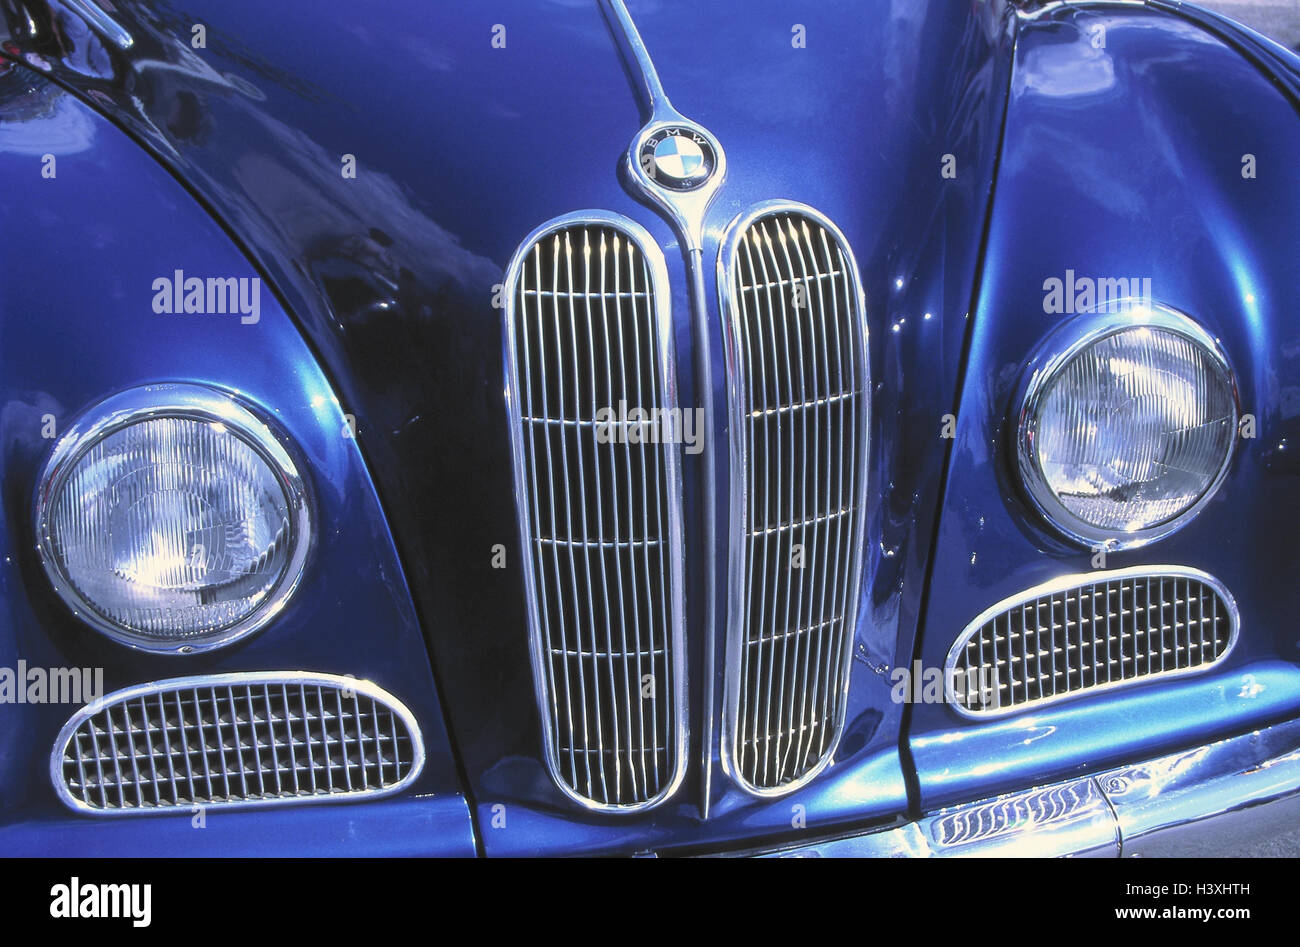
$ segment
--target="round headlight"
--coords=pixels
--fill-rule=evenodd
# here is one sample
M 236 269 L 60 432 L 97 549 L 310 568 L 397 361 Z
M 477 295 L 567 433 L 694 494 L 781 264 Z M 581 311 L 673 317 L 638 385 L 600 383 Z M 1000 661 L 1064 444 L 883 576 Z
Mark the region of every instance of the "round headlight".
M 1081 320 L 1055 337 L 1055 346 L 1029 379 L 1019 417 L 1018 448 L 1020 472 L 1031 499 L 1048 520 L 1070 538 L 1091 545 L 1125 548 L 1141 545 L 1168 534 L 1186 522 L 1212 496 L 1226 473 L 1238 425 L 1237 393 L 1232 373 L 1216 341 L 1187 317 L 1163 307 L 1144 307 L 1097 324 L 1096 319 Z
M 41 474 L 35 516 L 42 562 L 58 593 L 80 618 L 114 639 L 138 649 L 188 654 L 225 645 L 262 627 L 281 608 L 301 578 L 311 533 L 304 484 L 291 458 L 262 421 L 228 395 L 204 387 L 175 384 L 136 389 L 104 401 L 60 439 Z

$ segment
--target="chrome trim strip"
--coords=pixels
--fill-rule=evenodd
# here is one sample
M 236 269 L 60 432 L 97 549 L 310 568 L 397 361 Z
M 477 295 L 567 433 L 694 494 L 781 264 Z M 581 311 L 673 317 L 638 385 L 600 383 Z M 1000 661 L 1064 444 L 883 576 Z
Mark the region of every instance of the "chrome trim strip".
M 629 64 L 634 67 L 641 80 L 642 105 L 651 113 L 671 108 L 656 69 L 636 26 L 622 0 L 606 0 L 603 9 L 622 52 Z
M 370 681 L 332 674 L 301 671 L 262 671 L 173 678 L 136 685 L 107 694 L 77 711 L 61 728 L 50 756 L 49 773 L 53 787 L 62 802 L 75 812 L 98 816 L 164 815 L 193 808 L 185 805 L 111 809 L 97 808 L 73 797 L 63 781 L 63 758 L 69 742 L 82 723 L 109 707 L 137 698 L 197 688 L 278 684 L 329 688 L 333 691 L 346 690 L 365 695 L 386 707 L 404 723 L 410 736 L 413 757 L 410 772 L 396 785 L 374 790 L 351 790 L 343 792 L 230 802 L 210 802 L 198 804 L 205 808 L 229 810 L 279 805 L 346 802 L 387 797 L 405 790 L 419 777 L 426 759 L 421 728 L 412 712 L 392 694 Z
M 1162 304 L 1136 305 L 1130 309 L 1130 300 L 1116 301 L 1121 312 L 1079 315 L 1051 331 L 1022 371 L 1015 436 L 1017 467 L 1026 494 L 1046 523 L 1074 542 L 1090 547 L 1103 546 L 1110 550 L 1137 548 L 1166 536 L 1185 526 L 1215 495 L 1226 476 L 1236 448 L 1240 409 L 1240 400 L 1236 380 L 1221 344 L 1187 315 Z M 1231 421 L 1234 434 L 1213 481 L 1194 504 L 1170 519 L 1147 528 L 1121 534 L 1095 527 L 1071 513 L 1051 490 L 1040 467 L 1034 446 L 1039 403 L 1049 383 L 1081 352 L 1106 337 L 1134 327 L 1153 327 L 1181 336 L 1205 351 L 1219 368 L 1231 392 L 1234 412 Z
M 63 3 L 79 16 L 96 32 L 122 50 L 130 49 L 133 45 L 134 41 L 130 33 L 105 12 L 94 0 L 62 0 Z
M 766 857 L 870 857 L 979 855 L 984 856 L 1158 856 L 1222 854 L 1228 845 L 1241 845 L 1244 836 L 1264 838 L 1293 828 L 1300 813 L 1300 720 L 1293 720 L 1138 764 L 1008 795 L 952 807 L 898 827 L 756 853 Z M 943 844 L 949 826 L 962 824 L 980 832 L 966 844 Z M 991 814 L 1000 821 L 987 823 Z
M 925 835 L 918 822 L 909 822 L 890 828 L 878 829 L 859 835 L 824 839 L 814 842 L 794 842 L 780 847 L 724 852 L 711 857 L 789 858 L 796 859 L 829 858 L 927 858 L 933 855 Z
M 1251 838 L 1264 839 L 1279 831 L 1292 831 L 1300 814 L 1300 721 L 1292 721 L 1130 767 L 1118 768 L 1096 778 L 1114 811 L 1123 841 L 1123 855 L 1160 857 L 1182 853 L 1222 855 L 1227 845 L 1240 845 Z
M 1120 831 L 1107 799 L 1091 776 L 947 808 L 894 828 L 760 853 L 760 857 L 876 858 L 881 857 L 1117 857 L 1120 853 Z
M 977 720 L 988 720 L 1028 711 L 1066 700 L 1170 678 L 1202 673 L 1222 663 L 1230 655 L 1238 640 L 1240 629 L 1240 613 L 1234 598 L 1223 583 L 1210 574 L 1190 567 L 1174 565 L 1151 565 L 1062 576 L 1006 598 L 985 609 L 963 629 L 949 649 L 944 665 L 945 697 L 952 709 L 964 717 Z M 1150 673 L 1127 680 L 1110 682 L 1048 697 L 986 711 L 972 711 L 965 707 L 950 687 L 958 658 L 966 644 L 988 621 L 1026 602 L 1105 582 L 1140 577 L 1193 579 L 1212 588 L 1227 606 L 1227 617 L 1230 624 L 1229 639 L 1222 654 L 1212 661 L 1192 667 Z
M 285 445 L 293 446 L 287 437 L 277 436 L 266 422 L 234 395 L 202 385 L 183 383 L 163 383 L 134 388 L 109 397 L 85 411 L 58 440 L 38 476 L 33 515 L 38 550 L 44 569 L 55 590 L 77 617 L 116 642 L 139 651 L 160 654 L 189 655 L 216 650 L 259 631 L 281 611 L 300 584 L 313 540 L 311 502 L 306 483 Z M 122 627 L 101 616 L 90 601 L 75 589 L 57 562 L 48 526 L 51 500 L 81 457 L 103 439 L 131 424 L 158 418 L 186 418 L 223 424 L 261 457 L 276 475 L 289 511 L 291 551 L 282 578 L 255 610 L 232 625 L 190 638 L 161 640 Z
M 717 281 L 724 336 L 729 408 L 731 483 L 729 501 L 727 654 L 721 753 L 725 773 L 746 791 L 760 797 L 782 796 L 810 782 L 831 763 L 845 726 L 849 681 L 865 558 L 869 465 L 871 386 L 866 298 L 856 258 L 842 231 L 822 213 L 800 202 L 776 200 L 757 204 L 733 219 L 722 236 L 717 267 Z M 735 765 L 740 735 L 738 729 L 741 659 L 747 631 L 742 604 L 745 600 L 748 460 L 743 432 L 748 407 L 744 387 L 747 370 L 738 336 L 740 315 L 733 293 L 737 248 L 748 228 L 761 218 L 778 213 L 800 214 L 821 226 L 837 243 L 847 265 L 850 295 L 856 303 L 862 341 L 857 354 L 863 375 L 859 425 L 862 432 L 856 463 L 862 477 L 857 496 L 859 514 L 851 547 L 854 557 L 847 570 L 853 584 L 845 598 L 844 639 L 835 726 L 829 745 L 818 763 L 796 780 L 774 788 L 760 788 L 747 783 Z
M 696 380 L 704 421 L 702 436 L 704 445 L 701 482 L 703 495 L 701 499 L 705 556 L 704 571 L 705 598 L 701 633 L 704 644 L 703 731 L 705 735 L 701 743 L 701 788 L 699 809 L 703 819 L 708 820 L 711 806 L 716 683 L 716 620 L 718 589 L 717 572 L 717 477 L 715 454 L 715 407 L 713 387 L 711 334 L 708 325 L 702 250 L 693 250 L 689 255 L 690 287 Z M 728 476 L 734 478 L 737 472 L 732 468 Z
M 1147 8 L 1146 0 L 1053 0 L 1043 6 L 1028 12 L 1013 1 L 1018 20 L 1031 21 L 1044 17 L 1049 17 L 1059 10 L 1065 9 L 1077 11 L 1091 11 L 1101 8 Z
M 943 810 L 923 821 L 923 828 L 935 854 L 967 857 L 995 855 L 1012 846 L 1017 854 L 1029 857 L 1102 850 L 1108 853 L 1118 851 L 1118 831 L 1105 797 L 1091 777 L 999 798 L 992 801 Z
M 604 804 L 588 798 L 567 785 L 560 764 L 557 747 L 547 722 L 551 698 L 547 655 L 533 557 L 533 516 L 522 426 L 523 415 L 519 385 L 521 364 L 516 347 L 516 290 L 524 260 L 545 236 L 576 226 L 591 225 L 617 229 L 636 244 L 649 270 L 655 303 L 656 334 L 655 352 L 664 409 L 678 408 L 671 311 L 671 295 L 666 264 L 659 246 L 641 225 L 623 215 L 603 210 L 585 210 L 565 214 L 540 225 L 522 241 L 507 267 L 504 338 L 505 396 L 511 441 L 516 509 L 521 553 L 525 557 L 524 573 L 531 660 L 536 698 L 542 725 L 544 760 L 555 785 L 571 800 L 589 810 L 616 813 L 636 812 L 659 805 L 675 793 L 685 777 L 688 741 L 686 652 L 683 580 L 684 562 L 679 444 L 663 451 L 667 482 L 666 486 L 669 562 L 673 676 L 671 716 L 676 723 L 674 771 L 662 789 L 648 800 L 632 804 Z

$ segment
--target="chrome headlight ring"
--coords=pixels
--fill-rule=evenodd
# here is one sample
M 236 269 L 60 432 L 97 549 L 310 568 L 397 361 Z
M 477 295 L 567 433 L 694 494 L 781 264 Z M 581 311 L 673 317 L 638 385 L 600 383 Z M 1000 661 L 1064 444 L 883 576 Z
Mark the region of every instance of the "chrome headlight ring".
M 1019 477 L 1031 504 L 1053 528 L 1072 541 L 1093 548 L 1114 550 L 1135 548 L 1165 537 L 1187 524 L 1214 496 L 1226 476 L 1232 458 L 1240 415 L 1240 403 L 1235 377 L 1220 343 L 1189 316 L 1166 306 L 1125 301 L 1119 312 L 1079 316 L 1050 333 L 1026 367 L 1016 403 L 1015 451 Z M 1095 347 L 1126 333 L 1131 335 L 1146 329 L 1148 339 L 1162 333 L 1183 341 L 1196 353 L 1207 372 L 1204 382 L 1218 387 L 1210 393 L 1225 406 L 1226 415 L 1206 421 L 1224 442 L 1221 451 L 1206 468 L 1204 482 L 1194 498 L 1152 522 L 1136 521 L 1126 527 L 1099 524 L 1067 506 L 1042 465 L 1043 409 L 1058 382 L 1077 359 L 1089 355 Z M 1138 489 L 1153 481 L 1131 481 Z M 1173 431 L 1156 431 L 1164 439 Z M 1103 432 L 1089 431 L 1101 441 Z
M 312 542 L 312 503 L 300 468 L 266 422 L 231 394 L 201 384 L 163 383 L 131 389 L 106 398 L 81 415 L 57 442 L 40 473 L 32 514 L 40 560 L 57 594 L 82 621 L 111 639 L 132 649 L 162 654 L 191 654 L 215 650 L 255 633 L 280 612 L 301 581 Z M 265 468 L 248 475 L 267 474 L 282 495 L 283 554 L 264 552 L 266 559 L 280 558 L 277 573 L 258 592 L 253 605 L 226 622 L 184 634 L 154 634 L 112 616 L 73 580 L 61 538 L 67 539 L 67 525 L 55 523 L 56 508 L 74 473 L 93 450 L 123 432 L 140 425 L 167 420 L 201 422 L 215 442 L 229 435 L 229 443 L 245 465 L 260 462 Z M 166 464 L 169 460 L 151 455 L 144 466 Z M 186 588 L 186 592 L 204 597 L 205 589 Z M 138 577 L 116 575 L 125 584 Z M 147 514 L 142 513 L 131 522 L 147 521 Z M 187 466 L 173 459 L 172 467 Z

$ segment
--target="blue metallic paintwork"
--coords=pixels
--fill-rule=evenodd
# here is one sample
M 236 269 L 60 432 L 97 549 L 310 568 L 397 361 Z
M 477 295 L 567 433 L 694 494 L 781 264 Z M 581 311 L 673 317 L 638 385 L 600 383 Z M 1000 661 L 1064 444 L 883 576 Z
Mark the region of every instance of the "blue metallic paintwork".
M 871 544 L 846 734 L 835 767 L 803 791 L 775 803 L 761 803 L 729 787 L 714 759 L 712 819 L 701 824 L 699 766 L 670 805 L 636 819 L 588 816 L 562 800 L 540 765 L 519 571 L 490 569 L 491 546 L 502 541 L 518 561 L 503 405 L 499 315 L 491 293 L 518 241 L 541 220 L 584 207 L 602 207 L 637 218 L 669 251 L 676 313 L 687 314 L 683 265 L 669 227 L 625 193 L 615 170 L 640 122 L 627 78 L 597 5 L 497 3 L 464 11 L 407 0 L 387 4 L 379 21 L 362 16 L 355 4 L 313 4 L 309 18 L 289 6 L 226 0 L 219 3 L 117 4 L 136 41 L 129 56 L 93 49 L 98 78 L 56 60 L 56 75 L 104 108 L 192 186 L 280 289 L 358 424 L 423 620 L 487 853 L 630 851 L 653 846 L 706 846 L 791 832 L 793 805 L 803 806 L 809 829 L 898 816 L 908 805 L 899 755 L 901 709 L 890 701 L 887 669 L 910 654 L 941 467 L 932 436 L 937 417 L 951 407 L 1009 67 L 1012 18 L 1003 3 L 919 2 L 902 11 L 844 0 L 799 12 L 817 55 L 792 47 L 789 10 L 776 1 L 747 4 L 744 17 L 710 5 L 631 6 L 675 104 L 718 134 L 730 158 L 729 181 L 708 219 L 705 259 L 714 259 L 718 233 L 737 212 L 757 201 L 784 196 L 818 206 L 841 226 L 862 263 L 870 312 L 875 403 Z M 698 628 L 698 491 L 687 496 L 690 623 Z M 726 430 L 721 344 L 713 368 L 719 432 Z M 208 25 L 208 49 L 197 55 L 185 45 L 192 22 Z M 690 327 L 683 317 L 676 326 L 680 365 L 690 365 Z M 717 732 L 692 734 L 691 760 L 717 745 Z M 953 182 L 938 174 L 943 154 L 953 152 L 963 173 Z M 344 152 L 359 159 L 355 181 L 338 174 Z M 695 403 L 693 372 L 683 368 L 682 403 Z M 494 23 L 507 24 L 507 49 L 490 46 Z M 506 829 L 490 828 L 495 805 L 506 805 Z M 702 654 L 691 655 L 697 696 Z
M 472 824 L 457 778 L 410 595 L 356 443 L 342 436 L 344 421 L 332 390 L 288 317 L 269 292 L 262 293 L 260 321 L 243 326 L 238 315 L 157 315 L 152 310 L 152 280 L 181 268 L 191 275 L 252 276 L 256 273 L 215 223 L 170 176 L 123 134 L 70 95 L 29 70 L 6 68 L 0 78 L 0 174 L 12 195 L 0 208 L 0 281 L 5 286 L 0 333 L 0 466 L 3 470 L 0 589 L 0 667 L 102 667 L 106 690 L 169 676 L 247 669 L 312 669 L 373 679 L 409 705 L 421 725 L 428 755 L 424 773 L 404 799 L 372 804 L 308 807 L 293 815 L 208 814 L 208 829 L 191 830 L 189 811 L 168 817 L 72 818 L 50 791 L 47 760 L 57 731 L 75 708 L 66 705 L 6 703 L 0 707 L 0 852 L 187 853 L 218 849 L 227 855 L 266 852 L 273 836 L 282 850 L 382 855 L 417 847 L 425 853 L 474 854 Z M 237 393 L 267 414 L 286 433 L 314 496 L 319 528 L 299 593 L 268 628 L 221 652 L 183 658 L 132 653 L 80 624 L 56 598 L 36 558 L 29 514 L 37 469 L 53 443 L 41 437 L 44 414 L 53 415 L 60 431 L 105 394 L 146 383 L 174 379 L 205 382 Z M 41 178 L 42 154 L 57 155 L 57 178 Z M 388 838 L 384 828 L 402 826 L 407 838 Z
M 926 664 L 940 664 L 955 635 L 980 610 L 1005 596 L 1067 572 L 1089 572 L 1091 554 L 1056 538 L 1029 510 L 1009 476 L 1007 416 L 1022 364 L 1057 318 L 1043 313 L 1043 281 L 1072 267 L 1080 276 L 1151 277 L 1154 298 L 1192 315 L 1221 340 L 1236 370 L 1244 411 L 1257 417 L 1258 438 L 1241 441 L 1224 486 L 1200 516 L 1179 532 L 1140 550 L 1109 555 L 1109 567 L 1173 562 L 1206 570 L 1224 581 L 1242 609 L 1241 640 L 1224 665 L 1205 675 L 1103 693 L 990 723 L 964 721 L 946 707 L 916 707 L 910 737 L 923 809 L 1102 768 L 1295 716 L 1300 707 L 1300 637 L 1293 619 L 1300 607 L 1295 538 L 1300 527 L 1296 449 L 1300 442 L 1300 325 L 1293 316 L 1300 279 L 1300 181 L 1293 168 L 1300 141 L 1295 103 L 1260 70 L 1217 36 L 1191 22 L 1165 13 L 1101 7 L 1055 14 L 1022 25 L 975 326 L 940 526 L 920 656 Z M 1258 178 L 1242 178 L 1242 154 L 1256 155 Z M 1104 50 L 1089 42 L 1097 25 L 1106 27 Z
M 1181 0 L 1148 0 L 1149 7 L 1170 12 L 1199 25 L 1239 51 L 1244 56 L 1254 62 L 1266 73 L 1267 77 L 1294 100 L 1300 101 L 1300 56 L 1276 42 L 1221 14 Z
M 0 853 L 13 857 L 129 856 L 134 857 L 353 857 L 382 858 L 474 855 L 474 841 L 466 807 L 461 799 L 441 800 L 425 796 L 404 796 L 375 803 L 332 806 L 271 807 L 257 811 L 209 812 L 203 829 L 194 829 L 188 812 L 179 816 L 90 820 L 64 815 L 47 820 L 0 826 Z
M 191 188 L 281 294 L 358 428 L 431 649 L 456 750 L 487 854 L 564 853 L 717 846 L 790 834 L 792 806 L 804 806 L 808 833 L 899 816 L 908 806 L 900 739 L 917 762 L 923 805 L 1029 783 L 1293 712 L 1300 695 L 1293 641 L 1280 618 L 1297 604 L 1285 581 L 1292 513 L 1277 515 L 1296 467 L 1277 446 L 1294 429 L 1295 341 L 1267 316 L 1294 285 L 1294 233 L 1278 222 L 1269 248 L 1256 238 L 1265 206 L 1295 207 L 1294 183 L 1262 178 L 1253 194 L 1233 192 L 1206 162 L 1231 139 L 1267 131 L 1255 152 L 1278 168 L 1294 147 L 1295 116 L 1264 76 L 1210 35 L 1165 14 L 1121 13 L 1102 58 L 1120 65 L 1100 76 L 1071 25 L 1025 24 L 1010 129 L 938 538 L 925 638 L 915 641 L 945 456 L 935 434 L 955 398 L 1011 63 L 1012 18 L 1002 2 L 830 3 L 798 12 L 816 54 L 790 46 L 790 10 L 777 0 L 746 3 L 744 15 L 710 5 L 630 5 L 675 105 L 716 133 L 729 154 L 729 180 L 707 221 L 706 263 L 728 219 L 756 201 L 787 197 L 817 206 L 843 228 L 864 269 L 874 380 L 870 545 L 847 729 L 835 765 L 803 791 L 762 804 L 730 788 L 714 759 L 712 819 L 701 824 L 698 767 L 671 804 L 635 819 L 584 815 L 562 800 L 540 765 L 518 569 L 491 570 L 490 546 L 501 541 L 518 562 L 501 389 L 500 320 L 490 298 L 519 239 L 542 220 L 586 206 L 636 218 L 669 250 L 683 405 L 696 402 L 683 268 L 670 228 L 621 188 L 615 170 L 640 122 L 625 74 L 595 4 L 496 2 L 465 9 L 394 0 L 374 19 L 353 3 L 280 4 L 118 0 L 119 15 L 137 41 L 128 55 L 106 48 L 67 17 L 63 50 L 23 40 L 52 63 L 53 76 L 123 126 Z M 1043 332 L 1040 281 L 1065 270 L 1154 276 L 1161 299 L 1195 314 L 1223 337 L 1262 427 L 1209 511 L 1179 536 L 1113 562 L 1182 561 L 1219 573 L 1248 608 L 1241 647 L 1221 674 L 1148 689 L 1127 704 L 1112 695 L 979 727 L 936 707 L 916 707 L 908 741 L 887 673 L 917 653 L 934 665 L 970 616 L 1003 595 L 1066 570 L 1086 570 L 1088 559 L 1023 518 L 1005 470 L 1000 421 L 1021 360 Z M 347 594 L 298 600 L 291 612 L 243 648 L 185 669 L 282 666 L 328 655 L 331 669 L 375 677 L 437 729 L 437 698 L 412 648 L 406 590 L 379 607 L 366 596 L 402 581 L 368 481 L 352 446 L 329 454 L 283 365 L 325 384 L 296 334 L 278 332 L 285 359 L 242 345 L 251 362 L 222 361 L 216 347 L 193 348 L 194 326 L 142 339 L 135 318 L 106 329 L 81 318 L 54 375 L 68 404 L 150 377 L 210 378 L 262 399 L 305 444 L 317 477 L 336 488 L 325 520 L 344 533 L 367 530 Z M 94 246 L 94 228 L 132 228 L 140 253 L 96 256 L 88 285 L 28 288 L 43 313 L 89 312 L 113 274 L 170 272 L 177 248 L 247 272 L 218 234 L 200 247 L 193 236 L 215 228 L 106 202 L 101 215 L 51 193 L 57 213 L 42 198 L 4 211 L 29 233 L 46 212 L 48 235 L 83 234 L 58 246 Z M 338 834 L 412 853 L 471 843 L 457 816 L 402 800 L 318 810 Z M 5 607 L 18 613 L 24 655 L 62 655 L 78 629 L 50 603 L 29 566 L 0 572 Z M 262 832 L 301 825 L 304 851 L 358 853 L 305 810 L 229 815 L 229 850 L 265 851 Z M 29 488 L 36 447 L 5 425 L 5 535 L 18 560 L 24 527 L 12 496 Z M 35 826 L 10 825 L 0 839 L 23 847 L 83 821 L 97 851 L 135 843 L 129 826 L 71 819 L 51 808 Z M 0 734 L 0 813 L 8 813 L 12 762 L 44 751 L 40 736 Z M 690 626 L 699 626 L 699 493 L 687 493 Z M 1235 559 L 1234 524 L 1260 530 L 1276 554 L 1264 574 Z M 346 631 L 375 607 L 394 611 L 393 641 L 356 642 Z M 462 806 L 445 746 L 424 774 L 437 802 Z M 137 819 L 143 850 L 174 851 L 176 820 Z M 177 671 L 105 652 L 126 682 Z M 119 137 L 99 134 L 91 158 L 137 168 Z M 25 242 L 29 271 L 48 272 L 50 242 Z M 720 343 L 712 366 L 720 435 L 726 406 Z M 1206 126 L 1214 101 L 1240 130 L 1224 136 Z M 1228 306 L 1244 279 L 1256 293 L 1255 311 Z M 39 809 L 43 780 L 22 775 L 23 796 Z M 155 168 L 157 183 L 129 189 L 135 197 L 176 190 Z M 208 25 L 208 50 L 189 49 L 189 27 Z M 357 155 L 358 178 L 339 176 L 340 155 Z M 956 155 L 958 179 L 939 177 L 943 154 Z M 490 46 L 494 23 L 507 24 L 507 49 Z M 692 761 L 717 733 L 692 735 Z M 50 360 L 29 356 L 27 372 L 50 372 Z M 1151 174 L 1167 175 L 1167 189 L 1150 194 Z M 313 638 L 306 621 L 332 609 Z M 691 655 L 694 694 L 703 655 Z

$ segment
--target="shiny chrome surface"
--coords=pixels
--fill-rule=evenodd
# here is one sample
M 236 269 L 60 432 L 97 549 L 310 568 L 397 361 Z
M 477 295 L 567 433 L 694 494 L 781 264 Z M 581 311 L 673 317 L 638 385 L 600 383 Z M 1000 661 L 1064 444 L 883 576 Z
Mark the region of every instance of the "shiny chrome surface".
M 1082 779 L 938 813 L 924 824 L 931 846 L 941 855 L 995 855 L 1007 845 L 1013 846 L 1019 856 L 1049 856 L 1069 852 L 1106 850 L 1119 840 L 1105 798 L 1092 779 Z
M 851 645 L 857 617 L 865 529 L 870 390 L 865 303 L 855 261 L 840 231 L 816 210 L 790 201 L 760 204 L 732 222 L 724 238 L 718 266 L 729 381 L 730 448 L 733 483 L 730 500 L 726 711 L 722 755 L 731 776 L 750 792 L 766 796 L 788 792 L 815 776 L 830 760 L 843 727 Z
M 997 603 L 979 615 L 959 635 L 948 654 L 946 683 L 970 681 L 980 684 L 956 694 L 950 685 L 946 698 L 963 715 L 984 718 L 1022 711 L 1082 694 L 1167 677 L 1203 671 L 1224 660 L 1237 640 L 1240 618 L 1234 598 L 1220 581 L 1201 571 L 1179 566 L 1145 566 L 1063 577 Z
M 1035 6 L 1031 9 L 1026 9 L 1013 0 L 1013 5 L 1016 9 L 1016 14 L 1019 19 L 1029 21 L 1044 17 L 1049 17 L 1054 13 L 1063 9 L 1078 9 L 1082 4 L 1077 0 L 1052 0 L 1039 6 Z M 1140 8 L 1147 5 L 1146 0 L 1085 0 L 1086 7 L 1091 9 L 1113 7 L 1119 8 L 1128 7 Z
M 260 630 L 282 610 L 300 583 L 313 540 L 311 504 L 305 482 L 290 454 L 265 422 L 230 394 L 200 385 L 176 383 L 151 385 L 124 391 L 97 404 L 81 416 L 57 442 L 39 477 L 33 517 L 41 562 L 56 591 L 79 618 L 115 641 L 137 650 L 163 654 L 195 654 L 221 648 Z M 151 638 L 124 628 L 104 618 L 64 574 L 53 548 L 50 528 L 51 500 L 85 451 L 123 427 L 152 418 L 191 418 L 225 425 L 260 456 L 275 473 L 289 508 L 291 553 L 280 583 L 257 609 L 230 626 L 199 636 L 176 640 Z
M 1117 857 L 1120 853 L 1120 833 L 1107 799 L 1093 778 L 1087 777 L 944 809 L 896 828 L 762 853 L 768 857 L 1081 857 Z
M 622 0 L 604 0 L 602 8 L 631 72 L 640 80 L 637 84 L 646 123 L 635 137 L 626 155 L 626 173 L 642 194 L 669 216 L 691 253 L 702 252 L 704 216 L 726 177 L 726 157 L 720 143 L 706 128 L 679 113 L 671 104 L 644 43 Z M 714 153 L 716 162 L 712 175 L 701 185 L 686 192 L 663 187 L 648 173 L 638 158 L 647 140 L 670 129 L 679 129 L 705 138 Z
M 62 2 L 79 16 L 98 34 L 122 50 L 129 50 L 134 44 L 134 40 L 130 33 L 107 13 L 93 0 L 62 0 Z
M 1096 778 L 1119 822 L 1125 856 L 1159 856 L 1189 854 L 1218 856 L 1238 849 L 1246 842 L 1293 830 L 1300 815 L 1300 722 L 1292 721 L 1134 766 L 1117 769 Z
M 1240 410 L 1235 380 L 1226 356 L 1219 342 L 1191 318 L 1166 306 L 1153 304 L 1122 312 L 1082 316 L 1053 331 L 1027 369 L 1017 422 L 1016 445 L 1019 471 L 1029 498 L 1046 521 L 1068 538 L 1085 545 L 1117 549 L 1136 548 L 1166 536 L 1187 524 L 1213 497 L 1223 481 L 1230 466 Z M 1235 432 L 1213 478 L 1198 499 L 1180 513 L 1148 527 L 1122 532 L 1098 528 L 1066 508 L 1050 487 L 1039 462 L 1035 445 L 1038 435 L 1039 407 L 1049 386 L 1075 357 L 1092 345 L 1116 333 L 1144 325 L 1178 335 L 1205 354 L 1206 360 L 1217 368 L 1231 394 L 1232 417 L 1221 419 Z
M 655 114 L 651 121 L 641 129 L 627 152 L 627 174 L 643 194 L 667 213 L 692 254 L 702 253 L 703 221 L 708 208 L 725 180 L 726 172 L 726 157 L 721 145 L 715 137 L 701 125 L 669 109 Z M 693 190 L 677 191 L 662 186 L 649 175 L 638 158 L 649 139 L 675 130 L 704 138 L 712 148 L 716 161 L 712 175 L 702 184 Z
M 895 828 L 759 853 L 775 857 L 1085 856 L 1221 856 L 1246 841 L 1293 829 L 1300 812 L 1300 720 L 1294 720 L 1146 762 L 993 799 L 955 806 Z
M 60 732 L 50 759 L 50 777 L 61 800 L 75 811 L 95 815 L 129 814 L 198 806 L 224 808 L 382 797 L 399 792 L 418 777 L 424 762 L 423 740 L 413 715 L 397 699 L 372 683 L 334 675 L 299 672 L 252 672 L 172 679 L 145 684 L 108 694 L 74 714 Z
M 652 60 L 641 36 L 623 0 L 603 0 L 602 9 L 611 27 L 617 43 L 639 81 L 638 91 L 643 107 L 652 112 L 671 110 L 671 106 Z
M 728 856 L 774 858 L 915 858 L 932 857 L 932 852 L 926 837 L 918 822 L 909 822 L 895 828 L 879 830 L 861 835 L 828 839 L 808 844 L 793 844 L 779 848 L 727 853 Z
M 660 252 L 643 227 L 614 213 L 585 211 L 549 221 L 525 239 L 508 268 L 505 330 L 507 397 L 515 472 L 516 503 L 525 567 L 532 663 L 547 765 L 561 791 L 587 808 L 631 812 L 655 805 L 672 795 L 684 776 L 686 742 L 680 454 L 678 443 L 601 442 L 598 412 L 619 407 L 674 411 L 678 408 L 666 268 Z

